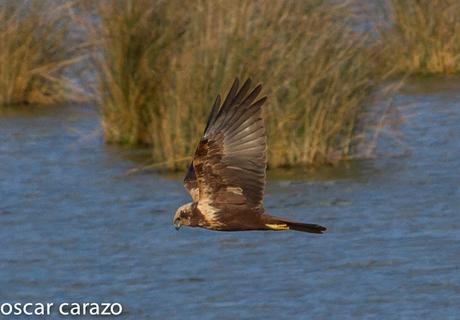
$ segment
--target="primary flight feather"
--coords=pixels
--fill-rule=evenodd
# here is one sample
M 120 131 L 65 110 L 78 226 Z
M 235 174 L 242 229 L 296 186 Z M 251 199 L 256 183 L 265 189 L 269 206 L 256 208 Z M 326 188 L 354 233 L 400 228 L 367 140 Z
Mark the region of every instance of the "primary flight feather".
M 251 90 L 251 82 L 248 78 L 240 88 L 238 79 L 236 79 L 223 103 L 219 94 L 214 103 L 202 137 L 199 142 L 192 162 L 189 167 L 184 181 L 184 185 L 191 195 L 193 202 L 181 206 L 175 213 L 173 222 L 177 230 L 183 225 L 221 231 L 269 230 L 294 230 L 315 233 L 322 233 L 327 229 L 319 225 L 296 222 L 267 214 L 263 206 L 263 199 L 266 177 L 266 138 L 264 122 L 262 116 L 262 107 L 267 97 L 256 99 L 261 90 L 261 84 Z

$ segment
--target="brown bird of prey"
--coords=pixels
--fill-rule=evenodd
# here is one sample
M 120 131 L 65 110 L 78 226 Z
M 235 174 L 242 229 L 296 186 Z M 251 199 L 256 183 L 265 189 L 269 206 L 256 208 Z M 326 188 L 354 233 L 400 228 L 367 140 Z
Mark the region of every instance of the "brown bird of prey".
M 263 199 L 266 176 L 266 137 L 264 123 L 262 116 L 262 107 L 267 97 L 256 99 L 262 89 L 260 84 L 250 91 L 251 83 L 249 79 L 239 88 L 239 82 L 236 78 L 223 104 L 219 94 L 216 98 L 203 135 L 199 142 L 192 162 L 189 167 L 184 181 L 184 185 L 191 195 L 193 201 L 178 208 L 174 216 L 173 223 L 178 230 L 182 225 L 220 231 L 269 230 L 294 230 L 313 233 L 322 233 L 327 229 L 320 225 L 297 222 L 267 214 L 263 206 Z

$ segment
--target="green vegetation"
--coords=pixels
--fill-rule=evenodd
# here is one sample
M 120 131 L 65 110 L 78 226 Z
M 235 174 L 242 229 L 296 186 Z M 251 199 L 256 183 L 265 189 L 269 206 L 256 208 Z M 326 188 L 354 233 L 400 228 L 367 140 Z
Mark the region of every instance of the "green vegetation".
M 193 5 L 179 1 L 126 1 L 102 2 L 98 7 L 100 24 L 91 28 L 94 41 L 101 38 L 99 54 L 95 58 L 100 77 L 100 103 L 106 140 L 110 142 L 151 145 L 154 161 L 167 163 L 168 168 L 183 167 L 177 160 L 192 156 L 216 93 L 226 91 L 235 77 L 250 77 L 262 83 L 269 100 L 265 108 L 270 148 L 269 165 L 282 166 L 329 163 L 352 156 L 356 146 L 363 138 L 362 116 L 368 111 L 375 89 L 384 85 L 385 77 L 374 73 L 372 50 L 368 48 L 366 36 L 351 30 L 349 20 L 353 16 L 350 5 L 330 5 L 323 1 L 194 1 Z
M 70 1 L 5 1 L 0 7 L 0 105 L 23 104 L 50 104 L 78 98 L 77 90 L 68 77 L 68 68 L 82 59 L 81 48 L 90 48 L 92 59 L 91 70 L 99 80 L 95 97 L 101 110 L 105 141 L 112 143 L 149 146 L 152 150 L 153 161 L 172 169 L 181 168 L 192 155 L 216 94 L 225 94 L 235 77 L 249 77 L 264 84 L 264 94 L 270 96 L 265 109 L 269 148 L 269 165 L 273 167 L 334 163 L 340 160 L 361 156 L 363 148 L 369 150 L 375 146 L 376 136 L 385 116 L 375 103 L 376 93 L 395 92 L 388 80 L 390 74 L 444 74 L 458 72 L 460 64 L 460 6 L 453 0 L 427 0 L 389 1 L 386 24 L 379 29 L 378 35 L 359 31 L 356 6 L 351 2 L 312 0 L 299 1 L 281 0 L 266 1 L 222 0 L 112 0 L 93 2 L 81 0 L 77 11 Z M 87 43 L 70 38 L 69 32 L 79 28 L 77 21 L 84 21 Z M 75 16 L 79 9 L 83 14 Z
M 451 74 L 460 72 L 460 3 L 456 0 L 391 0 L 386 19 L 391 26 L 381 29 L 381 37 L 387 63 L 395 66 L 400 73 L 425 75 L 440 74 Z
M 181 2 L 176 0 L 168 1 L 159 1 L 139 0 L 137 1 L 101 1 L 95 5 L 96 13 L 101 21 L 90 21 L 87 25 L 91 42 L 96 46 L 93 61 L 96 67 L 99 84 L 97 96 L 101 107 L 103 118 L 103 125 L 106 141 L 127 144 L 151 144 L 156 149 L 161 147 L 162 136 L 168 129 L 165 127 L 174 125 L 164 114 L 165 108 L 170 108 L 161 97 L 164 91 L 168 90 L 168 79 L 171 75 L 168 69 L 169 60 L 173 58 L 171 54 L 179 45 L 180 34 L 184 32 L 181 28 L 183 18 L 180 13 L 185 11 Z M 159 133 L 155 131 L 159 125 L 164 127 Z
M 68 42 L 69 20 L 67 12 L 71 4 L 58 4 L 45 1 L 5 1 L 0 4 L 0 106 L 30 104 L 51 104 L 67 100 L 72 97 L 73 88 L 70 81 L 65 75 L 65 68 L 82 58 L 77 54 L 76 48 Z

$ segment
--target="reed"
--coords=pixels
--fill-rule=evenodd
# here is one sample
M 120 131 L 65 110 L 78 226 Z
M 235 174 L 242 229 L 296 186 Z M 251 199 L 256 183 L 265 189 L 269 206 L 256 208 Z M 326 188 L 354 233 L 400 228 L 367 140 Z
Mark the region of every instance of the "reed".
M 269 100 L 265 108 L 269 148 L 269 165 L 278 167 L 330 163 L 355 156 L 359 145 L 365 143 L 365 131 L 364 116 L 369 114 L 376 89 L 385 84 L 385 76 L 376 74 L 374 60 L 375 51 L 369 48 L 369 38 L 350 27 L 354 15 L 350 3 L 334 4 L 320 0 L 298 1 L 246 1 L 242 0 L 154 1 L 102 1 L 98 6 L 99 21 L 91 27 L 92 41 L 100 46 L 94 58 L 99 77 L 99 94 L 106 140 L 110 142 L 149 145 L 155 162 L 163 162 L 171 169 L 185 166 L 176 160 L 192 156 L 216 93 L 225 93 L 235 77 L 250 77 L 262 83 Z
M 163 116 L 155 112 L 161 102 L 160 95 L 166 84 L 166 66 L 171 54 L 179 44 L 178 39 L 183 31 L 180 27 L 182 23 L 180 17 L 181 2 L 176 0 L 166 1 L 133 0 L 121 1 L 101 1 L 93 5 L 96 18 L 92 18 L 86 23 L 89 39 L 94 49 L 93 63 L 97 70 L 98 86 L 96 94 L 102 112 L 105 141 L 126 144 L 152 144 L 156 138 L 152 136 L 151 129 L 153 118 Z
M 401 73 L 406 73 L 414 75 L 452 74 L 460 72 L 460 3 L 455 0 L 409 0 L 405 1 L 391 0 L 386 10 L 386 19 L 389 23 L 380 29 L 382 47 L 385 52 L 384 56 L 388 65 L 392 65 Z
M 0 106 L 13 105 L 33 104 L 44 105 L 57 103 L 71 98 L 74 86 L 66 75 L 67 68 L 82 58 L 76 47 L 70 44 L 68 40 L 70 19 L 68 13 L 72 4 L 70 2 L 60 3 L 45 1 L 20 1 L 5 1 L 0 4 Z

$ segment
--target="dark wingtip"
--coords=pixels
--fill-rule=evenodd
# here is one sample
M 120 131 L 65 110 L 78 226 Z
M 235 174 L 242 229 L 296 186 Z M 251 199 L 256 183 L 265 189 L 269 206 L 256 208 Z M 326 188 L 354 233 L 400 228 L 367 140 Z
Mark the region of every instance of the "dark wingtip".
M 230 91 L 235 90 L 236 92 L 239 87 L 239 79 L 237 76 L 234 80 Z
M 252 104 L 253 107 L 258 106 L 262 106 L 265 102 L 267 100 L 267 96 L 265 96 L 261 98 Z
M 233 82 L 232 87 L 234 87 L 238 88 L 240 85 L 240 80 L 237 76 L 234 81 L 233 79 Z
M 260 84 L 256 86 L 246 97 L 242 103 L 243 104 L 252 104 L 252 103 L 257 97 L 260 93 L 262 89 L 262 85 Z
M 214 104 L 213 104 L 211 112 L 208 118 L 204 132 L 204 134 L 205 136 L 209 128 L 216 119 L 219 109 L 221 102 L 221 97 L 219 93 L 216 97 Z
M 216 118 L 217 118 L 223 113 L 227 112 L 226 109 L 228 109 L 236 95 L 237 95 L 239 86 L 239 79 L 237 78 L 236 77 L 223 103 Z

